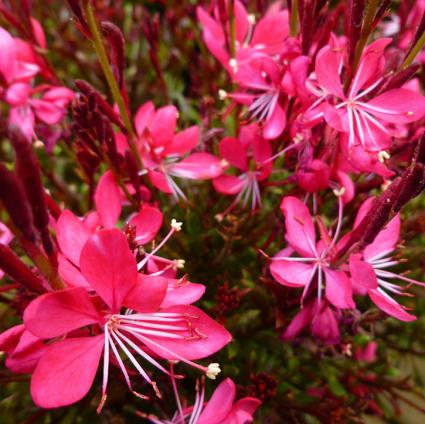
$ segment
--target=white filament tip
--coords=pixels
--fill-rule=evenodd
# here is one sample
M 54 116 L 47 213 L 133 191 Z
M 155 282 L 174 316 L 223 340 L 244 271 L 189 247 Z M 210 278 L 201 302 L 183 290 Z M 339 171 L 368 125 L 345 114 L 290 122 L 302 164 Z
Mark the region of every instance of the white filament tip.
M 219 89 L 218 92 L 218 96 L 220 100 L 225 100 L 227 97 L 227 92 L 224 90 L 223 89 Z
M 390 158 L 390 157 L 389 153 L 384 150 L 378 153 L 378 158 L 379 162 L 383 163 Z
M 248 17 L 248 22 L 253 25 L 256 23 L 256 18 L 254 14 L 249 14 Z
M 336 197 L 340 197 L 344 195 L 346 191 L 345 187 L 341 187 L 338 189 L 334 189 L 333 192 Z
M 185 264 L 185 260 L 183 259 L 177 259 L 176 261 L 175 259 L 175 264 L 176 268 L 180 269 L 184 268 Z
M 219 364 L 220 363 L 212 363 L 210 364 L 209 364 L 206 372 L 206 376 L 211 379 L 215 381 L 216 377 L 221 371 Z
M 174 219 L 172 219 L 171 223 L 171 227 L 177 232 L 181 230 L 182 228 L 183 223 L 181 222 L 179 222 Z
M 235 58 L 231 58 L 229 61 L 229 66 L 234 70 L 232 71 L 237 72 L 238 68 L 237 60 Z

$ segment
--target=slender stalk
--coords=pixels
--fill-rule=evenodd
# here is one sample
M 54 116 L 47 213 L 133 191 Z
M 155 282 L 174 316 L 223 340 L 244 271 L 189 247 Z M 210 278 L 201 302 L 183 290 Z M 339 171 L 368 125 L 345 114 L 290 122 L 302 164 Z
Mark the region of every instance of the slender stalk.
M 124 125 L 128 133 L 128 140 L 130 148 L 136 160 L 139 167 L 142 168 L 142 164 L 135 140 L 136 136 L 126 107 L 123 97 L 119 89 L 118 84 L 112 72 L 108 59 L 102 36 L 97 23 L 92 7 L 91 0 L 84 0 L 83 5 L 88 25 L 91 31 L 93 44 L 100 63 L 113 97 L 118 106 Z
M 404 61 L 401 67 L 403 70 L 407 68 L 412 63 L 414 59 L 420 51 L 421 51 L 425 44 L 425 31 L 410 52 Z
M 234 0 L 229 0 L 228 5 L 229 10 L 228 11 L 229 18 L 230 46 L 229 45 L 231 58 L 234 58 L 236 55 L 236 36 L 235 25 L 234 4 Z
M 297 35 L 298 25 L 298 0 L 293 0 L 292 4 L 290 20 L 290 34 L 293 38 Z
M 355 74 L 360 61 L 361 56 L 366 45 L 370 34 L 372 29 L 372 24 L 376 14 L 377 8 L 380 0 L 370 0 L 367 5 L 366 14 L 363 23 L 361 35 L 356 47 L 354 58 L 349 77 L 346 81 L 345 86 L 347 90 Z

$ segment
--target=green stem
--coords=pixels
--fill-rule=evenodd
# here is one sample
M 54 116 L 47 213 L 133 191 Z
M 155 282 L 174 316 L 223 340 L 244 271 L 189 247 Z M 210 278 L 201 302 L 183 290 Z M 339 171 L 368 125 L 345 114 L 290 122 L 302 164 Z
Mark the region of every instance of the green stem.
M 402 69 L 406 69 L 412 63 L 414 59 L 420 51 L 421 51 L 425 44 L 425 31 L 410 52 L 404 61 L 402 65 Z
M 127 131 L 129 140 L 128 140 L 130 148 L 136 160 L 139 167 L 142 168 L 142 164 L 138 150 L 135 141 L 136 137 L 128 112 L 116 80 L 112 72 L 108 59 L 101 33 L 96 20 L 91 3 L 91 0 L 85 0 L 83 7 L 92 36 L 92 41 L 100 63 L 113 97 L 118 106 L 122 120 Z
M 229 0 L 228 5 L 229 9 L 228 14 L 229 14 L 230 42 L 230 47 L 229 45 L 231 58 L 234 58 L 236 55 L 236 36 L 235 26 L 234 5 L 234 0 Z
M 291 9 L 290 24 L 290 34 L 293 38 L 297 35 L 298 25 L 298 0 L 293 0 Z

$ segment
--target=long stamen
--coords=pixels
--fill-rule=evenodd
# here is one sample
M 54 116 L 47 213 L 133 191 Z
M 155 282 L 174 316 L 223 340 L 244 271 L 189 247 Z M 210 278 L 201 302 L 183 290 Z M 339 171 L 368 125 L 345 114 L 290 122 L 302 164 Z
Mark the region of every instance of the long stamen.
M 181 226 L 182 224 L 178 222 L 173 219 L 171 223 L 171 229 L 169 232 L 157 247 L 151 252 L 141 261 L 138 264 L 138 270 L 140 271 L 152 257 L 153 255 L 161 249 L 174 233 L 181 230 Z

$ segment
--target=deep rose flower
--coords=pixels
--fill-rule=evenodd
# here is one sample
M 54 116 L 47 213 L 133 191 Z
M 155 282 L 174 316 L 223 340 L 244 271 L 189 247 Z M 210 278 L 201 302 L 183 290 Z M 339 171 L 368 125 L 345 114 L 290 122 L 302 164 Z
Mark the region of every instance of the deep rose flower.
M 241 127 L 239 139 L 228 137 L 221 140 L 219 146 L 220 155 L 231 165 L 236 168 L 242 173 L 237 176 L 233 175 L 223 175 L 213 179 L 213 185 L 216 191 L 227 195 L 237 195 L 229 210 L 242 200 L 244 208 L 248 203 L 251 197 L 251 208 L 253 209 L 261 207 L 261 196 L 259 183 L 268 178 L 272 169 L 272 161 L 268 161 L 271 156 L 271 147 L 269 141 L 264 139 L 261 135 L 257 124 Z
M 390 146 L 392 136 L 397 135 L 393 127 L 397 125 L 415 122 L 421 119 L 425 114 L 425 98 L 417 92 L 403 88 L 389 90 L 371 98 L 368 98 L 379 85 L 383 79 L 384 50 L 392 40 L 388 38 L 382 38 L 371 43 L 364 51 L 357 70 L 348 91 L 344 92 L 340 76 L 343 63 L 343 50 L 334 43 L 322 48 L 317 55 L 315 68 L 316 86 L 312 83 L 307 84 L 315 95 L 320 97 L 304 115 L 304 120 L 316 122 L 322 118 L 332 127 L 343 134 L 349 153 L 354 147 L 359 145 L 368 152 L 379 152 Z
M 286 286 L 296 288 L 303 288 L 302 303 L 312 286 L 316 286 L 318 304 L 320 304 L 323 293 L 330 304 L 339 309 L 354 308 L 353 293 L 351 283 L 346 273 L 340 269 L 334 269 L 330 263 L 339 234 L 342 220 L 342 200 L 339 196 L 340 210 L 336 229 L 332 239 L 323 227 L 319 226 L 321 239 L 316 241 L 315 227 L 307 207 L 298 199 L 291 196 L 283 197 L 281 209 L 285 217 L 286 238 L 289 247 L 280 252 L 272 258 L 270 270 L 275 280 Z M 299 257 L 290 256 L 287 251 L 299 253 Z
M 201 359 L 217 351 L 230 341 L 230 334 L 196 307 L 177 304 L 161 307 L 167 288 L 167 281 L 161 277 L 153 277 L 137 273 L 137 263 L 130 250 L 125 236 L 118 229 L 100 230 L 89 237 L 82 250 L 80 260 L 81 273 L 90 286 L 90 294 L 84 287 L 74 287 L 42 295 L 30 303 L 24 313 L 25 328 L 37 338 L 52 340 L 36 366 L 31 379 L 31 393 L 35 404 L 45 408 L 53 408 L 71 404 L 85 396 L 91 387 L 103 353 L 103 395 L 98 410 L 102 408 L 106 398 L 110 362 L 120 368 L 130 390 L 140 397 L 144 397 L 133 390 L 128 371 L 120 355 L 120 351 L 128 358 L 132 365 L 147 383 L 160 395 L 156 383 L 149 377 L 141 363 L 142 359 L 165 373 L 170 374 L 151 354 L 164 359 L 181 361 L 203 371 L 212 379 L 219 371 L 218 364 L 211 364 L 207 367 L 194 363 L 193 359 Z
M 416 319 L 415 316 L 407 312 L 405 307 L 394 300 L 390 295 L 391 294 L 408 296 L 409 294 L 405 292 L 405 288 L 390 282 L 389 279 L 397 279 L 412 284 L 424 286 L 425 284 L 402 275 L 386 270 L 392 266 L 396 265 L 400 262 L 391 256 L 396 248 L 400 234 L 400 218 L 397 214 L 378 235 L 373 242 L 366 247 L 361 253 L 351 254 L 349 263 L 351 279 L 356 290 L 361 294 L 368 294 L 371 300 L 382 310 L 389 315 L 402 321 L 412 321 Z M 354 228 L 356 228 L 369 210 L 374 198 L 370 198 L 363 203 L 359 211 L 354 224 Z
M 179 410 L 175 413 L 171 420 L 162 420 L 156 417 L 149 415 L 148 419 L 155 424 L 182 424 L 186 423 L 195 424 L 244 424 L 253 422 L 253 414 L 260 405 L 261 401 L 252 397 L 245 397 L 235 402 L 236 390 L 234 382 L 228 377 L 216 388 L 208 402 L 204 403 L 204 384 L 200 391 L 197 385 L 197 392 L 194 406 Z

